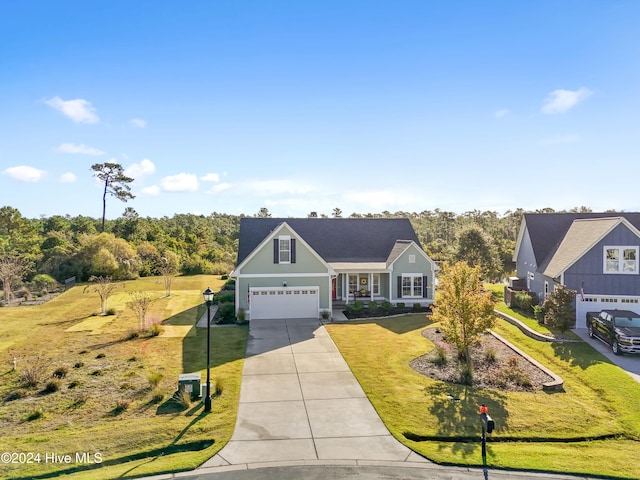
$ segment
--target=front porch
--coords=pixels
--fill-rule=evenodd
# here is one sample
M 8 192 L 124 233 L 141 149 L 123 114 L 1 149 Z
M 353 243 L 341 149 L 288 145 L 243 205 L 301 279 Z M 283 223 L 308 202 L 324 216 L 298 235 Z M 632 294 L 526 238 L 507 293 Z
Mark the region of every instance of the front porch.
M 332 280 L 332 300 L 334 304 L 341 302 L 345 304 L 361 301 L 367 302 L 374 301 L 378 302 L 391 301 L 391 287 L 390 272 L 386 271 L 371 271 L 367 272 L 348 272 L 338 273 Z

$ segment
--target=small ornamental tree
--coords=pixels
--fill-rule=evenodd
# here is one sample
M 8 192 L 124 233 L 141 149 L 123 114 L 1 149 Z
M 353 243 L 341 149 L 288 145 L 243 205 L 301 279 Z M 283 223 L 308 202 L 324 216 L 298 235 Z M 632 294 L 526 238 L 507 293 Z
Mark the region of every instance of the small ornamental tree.
M 457 349 L 459 358 L 464 359 L 467 365 L 463 369 L 469 381 L 471 377 L 471 359 L 469 350 L 470 346 L 478 343 L 480 335 L 495 324 L 494 303 L 491 292 L 483 291 L 478 267 L 471 267 L 465 262 L 459 262 L 453 265 L 446 265 L 439 279 L 439 284 L 435 297 L 435 304 L 432 317 L 435 322 L 440 322 L 445 341 L 454 345 Z
M 98 294 L 101 302 L 101 314 L 106 316 L 107 310 L 107 302 L 116 286 L 112 281 L 111 277 L 96 276 L 94 275 L 89 278 L 90 285 L 86 286 L 83 291 L 84 292 L 89 289 Z
M 146 328 L 146 317 L 152 300 L 148 293 L 143 291 L 134 291 L 129 293 L 130 300 L 127 304 L 128 307 L 132 309 L 138 321 L 138 327 L 139 331 L 144 331 Z
M 544 313 L 544 323 L 549 326 L 556 328 L 563 332 L 571 328 L 575 323 L 575 316 L 576 314 L 573 302 L 575 297 L 576 291 L 569 289 L 562 285 L 558 285 L 553 292 L 548 295 L 543 304 L 542 309 Z

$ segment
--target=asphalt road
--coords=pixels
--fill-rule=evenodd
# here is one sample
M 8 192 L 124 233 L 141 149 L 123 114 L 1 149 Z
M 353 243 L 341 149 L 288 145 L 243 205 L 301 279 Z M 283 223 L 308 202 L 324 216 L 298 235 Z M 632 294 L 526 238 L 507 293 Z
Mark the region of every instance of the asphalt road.
M 472 469 L 457 467 L 448 467 L 408 468 L 370 465 L 368 466 L 288 466 L 238 470 L 225 472 L 208 473 L 202 472 L 197 473 L 193 472 L 174 477 L 161 477 L 165 478 L 177 478 L 189 480 L 343 480 L 347 479 L 368 480 L 572 480 L 597 479 L 597 477 L 576 476 L 514 471 Z

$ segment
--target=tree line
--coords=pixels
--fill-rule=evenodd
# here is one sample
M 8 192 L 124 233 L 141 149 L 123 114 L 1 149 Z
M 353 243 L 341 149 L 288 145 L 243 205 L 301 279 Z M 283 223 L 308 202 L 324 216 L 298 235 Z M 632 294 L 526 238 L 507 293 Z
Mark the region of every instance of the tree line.
M 163 274 L 169 268 L 177 274 L 227 274 L 233 269 L 237 255 L 240 219 L 245 216 L 214 212 L 209 215 L 181 214 L 160 218 L 140 217 L 133 208 L 127 207 L 119 218 L 112 220 L 99 219 L 83 216 L 57 215 L 32 219 L 23 217 L 18 209 L 6 205 L 0 209 L 0 278 L 5 294 L 22 286 L 53 281 L 61 282 L 73 276 L 81 283 L 93 276 L 107 276 L 116 281 Z M 418 212 L 403 211 L 360 214 L 352 213 L 349 218 L 409 218 L 426 253 L 437 262 L 455 262 L 461 260 L 478 267 L 484 280 L 500 280 L 513 272 L 514 266 L 511 260 L 524 209 L 503 212 L 473 210 L 460 214 L 437 209 Z M 272 216 L 267 208 L 263 208 L 253 216 L 260 217 Z M 332 217 L 342 217 L 341 209 L 335 208 Z M 584 206 L 571 211 L 591 211 Z M 554 212 L 550 208 L 537 212 Z M 314 211 L 307 216 L 318 216 Z

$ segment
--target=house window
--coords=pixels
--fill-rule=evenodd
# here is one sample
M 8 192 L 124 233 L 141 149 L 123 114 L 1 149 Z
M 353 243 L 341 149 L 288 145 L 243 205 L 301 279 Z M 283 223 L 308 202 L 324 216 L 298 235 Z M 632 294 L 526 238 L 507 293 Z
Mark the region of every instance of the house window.
M 629 246 L 604 246 L 604 273 L 623 274 L 638 274 L 638 259 L 639 247 Z
M 410 264 L 414 264 L 416 261 L 416 256 L 414 254 L 410 254 L 408 257 L 408 261 Z
M 546 280 L 544 283 L 544 295 L 546 298 L 549 294 L 550 293 L 549 288 L 549 284 Z
M 350 273 L 349 278 L 349 293 L 352 294 L 358 290 L 359 290 L 358 281 L 358 276 Z
M 291 259 L 291 241 L 290 237 L 286 237 L 282 236 L 284 237 L 279 237 L 279 263 L 290 263 Z
M 379 283 L 380 284 L 379 274 L 375 273 L 372 276 L 372 290 L 374 295 L 379 295 L 380 289 Z
M 414 275 L 411 274 L 407 275 L 403 275 L 402 280 L 402 298 L 423 298 L 423 292 L 422 283 L 423 279 L 421 274 L 416 274 Z

